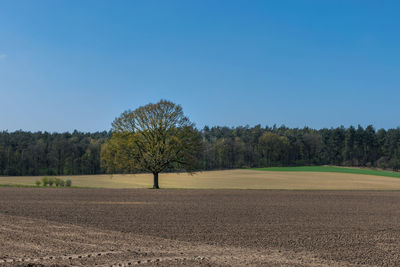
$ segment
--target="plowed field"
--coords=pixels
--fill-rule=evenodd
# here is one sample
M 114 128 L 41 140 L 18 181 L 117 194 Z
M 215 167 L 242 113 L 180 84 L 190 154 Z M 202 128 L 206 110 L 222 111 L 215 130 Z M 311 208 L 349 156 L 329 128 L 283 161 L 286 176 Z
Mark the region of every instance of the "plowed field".
M 400 192 L 384 191 L 288 191 L 266 190 L 183 190 L 179 189 L 159 190 L 137 189 L 50 189 L 28 188 L 0 188 L 0 265 L 8 266 L 95 265 L 165 265 L 191 265 L 231 266 L 246 265 L 284 266 L 348 266 L 355 265 L 400 266 Z

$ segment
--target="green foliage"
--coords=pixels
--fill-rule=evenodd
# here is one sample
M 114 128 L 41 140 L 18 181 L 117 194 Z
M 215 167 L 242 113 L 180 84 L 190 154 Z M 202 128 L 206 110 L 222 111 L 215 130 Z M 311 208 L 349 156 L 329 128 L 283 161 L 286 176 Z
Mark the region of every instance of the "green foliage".
M 65 186 L 67 187 L 71 187 L 72 185 L 72 181 L 70 179 L 66 179 L 68 180 L 65 180 Z
M 57 187 L 71 186 L 72 184 L 71 180 L 64 181 L 64 180 L 59 178 L 55 178 L 51 177 L 52 178 L 44 177 L 41 180 L 41 181 L 38 180 L 34 183 L 38 186 L 42 185 L 45 186 L 50 185 L 48 186 L 53 186 L 53 184 Z M 70 185 L 67 185 L 68 184 Z
M 101 154 L 104 166 L 109 173 L 118 170 L 128 173 L 143 171 L 154 173 L 155 183 L 154 187 L 158 189 L 158 173 L 168 170 L 177 170 L 189 172 L 193 172 L 199 168 L 198 161 L 199 163 L 201 144 L 201 136 L 194 126 L 184 114 L 180 106 L 168 101 L 162 100 L 160 102 L 140 107 L 133 111 L 126 111 L 113 121 L 112 138 L 103 145 Z
M 54 182 L 55 184 L 55 179 L 51 177 L 51 178 L 48 179 L 48 184 L 49 186 L 53 186 Z
M 322 165 L 356 166 L 365 167 L 377 167 L 390 170 L 400 170 L 400 128 L 376 131 L 371 125 L 365 128 L 360 126 L 346 128 L 342 127 L 316 130 L 305 127 L 301 128 L 273 127 L 257 125 L 253 127 L 246 126 L 230 127 L 204 127 L 200 132 L 202 150 L 200 156 L 200 170 L 279 166 Z M 28 132 L 18 131 L 10 133 L 3 130 L 0 134 L 0 176 L 7 176 L 28 175 L 26 176 L 47 175 L 100 174 L 106 171 L 112 173 L 125 173 L 137 171 L 137 161 L 126 163 L 130 159 L 139 157 L 139 152 L 132 152 L 136 146 L 133 142 L 141 142 L 142 137 L 132 134 L 127 134 L 121 138 L 111 136 L 116 132 L 83 133 L 79 132 L 67 133 Z M 183 169 L 179 164 L 173 164 L 170 170 Z M 127 112 L 125 123 L 131 117 Z M 148 160 L 148 156 L 141 160 Z
M 47 186 L 49 183 L 49 178 L 47 177 L 43 177 L 42 180 L 42 184 L 43 186 Z
M 58 187 L 59 187 L 61 183 L 61 179 L 57 178 L 55 178 L 54 181 L 55 186 Z
M 289 146 L 289 141 L 287 137 L 278 135 L 270 132 L 265 132 L 259 139 L 259 150 L 262 158 L 265 159 L 263 165 L 267 166 L 271 166 L 275 162 L 279 162 L 287 165 L 288 160 Z
M 100 149 L 105 140 L 109 138 L 109 133 L 105 132 L 88 133 L 84 133 L 76 131 L 72 133 L 58 133 L 38 132 L 33 133 L 29 132 L 17 131 L 11 133 L 4 131 L 0 133 L 0 175 L 9 176 L 32 176 L 82 174 L 97 174 L 104 173 L 100 166 Z

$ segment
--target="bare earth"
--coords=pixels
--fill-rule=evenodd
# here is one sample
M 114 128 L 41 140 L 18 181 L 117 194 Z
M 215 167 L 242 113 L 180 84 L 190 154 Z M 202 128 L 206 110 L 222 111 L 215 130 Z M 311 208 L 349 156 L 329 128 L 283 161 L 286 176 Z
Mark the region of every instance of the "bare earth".
M 356 174 L 317 172 L 280 172 L 248 170 L 242 169 L 238 170 L 212 171 L 199 172 L 193 175 L 172 173 L 164 173 L 160 174 L 160 186 L 164 188 L 216 189 L 266 189 L 321 190 L 400 190 L 400 179 L 396 178 L 377 176 Z M 92 175 L 70 176 L 58 176 L 58 177 L 72 180 L 73 185 L 84 187 L 111 188 L 148 188 L 152 187 L 152 174 L 138 174 L 136 175 L 128 174 L 126 175 Z M 9 184 L 34 185 L 35 181 L 42 177 L 0 177 L 0 184 Z
M 289 191 L 267 190 L 182 190 L 114 189 L 56 189 L 0 188 L 0 266 L 57 266 L 98 265 L 102 266 L 155 265 L 191 265 L 227 266 L 250 265 L 279 266 L 347 266 L 356 265 L 379 266 L 400 266 L 400 192 L 382 191 Z

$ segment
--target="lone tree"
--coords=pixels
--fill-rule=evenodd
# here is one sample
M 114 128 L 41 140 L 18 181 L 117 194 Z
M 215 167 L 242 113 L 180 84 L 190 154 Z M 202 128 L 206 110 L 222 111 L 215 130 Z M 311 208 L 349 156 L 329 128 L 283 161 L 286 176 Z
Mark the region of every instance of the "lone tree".
M 159 173 L 168 170 L 175 170 L 184 171 L 192 173 L 196 170 L 201 147 L 201 136 L 194 126 L 183 113 L 181 106 L 165 100 L 161 100 L 160 102 L 143 106 L 132 111 L 128 109 L 112 122 L 112 137 L 103 145 L 101 153 L 102 163 L 108 172 L 122 172 L 126 173 L 145 172 L 151 172 L 154 176 L 154 183 L 153 188 L 158 190 L 159 186 L 158 179 Z

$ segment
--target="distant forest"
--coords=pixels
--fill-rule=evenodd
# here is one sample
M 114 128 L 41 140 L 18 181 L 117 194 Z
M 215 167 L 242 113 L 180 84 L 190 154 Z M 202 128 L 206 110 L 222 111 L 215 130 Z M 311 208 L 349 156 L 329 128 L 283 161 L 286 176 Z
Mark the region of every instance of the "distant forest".
M 199 170 L 226 169 L 252 167 L 315 165 L 330 165 L 374 167 L 398 171 L 400 167 L 400 128 L 387 130 L 381 129 L 377 131 L 371 126 L 365 127 L 343 127 L 317 130 L 308 128 L 264 127 L 259 125 L 252 127 L 204 127 L 201 131 L 203 142 L 203 148 L 200 161 Z M 111 132 L 84 133 L 76 131 L 69 133 L 28 132 L 22 131 L 8 132 L 4 131 L 0 133 L 0 175 L 58 175 L 101 174 L 106 172 L 101 163 L 101 148 L 103 143 L 111 137 Z

